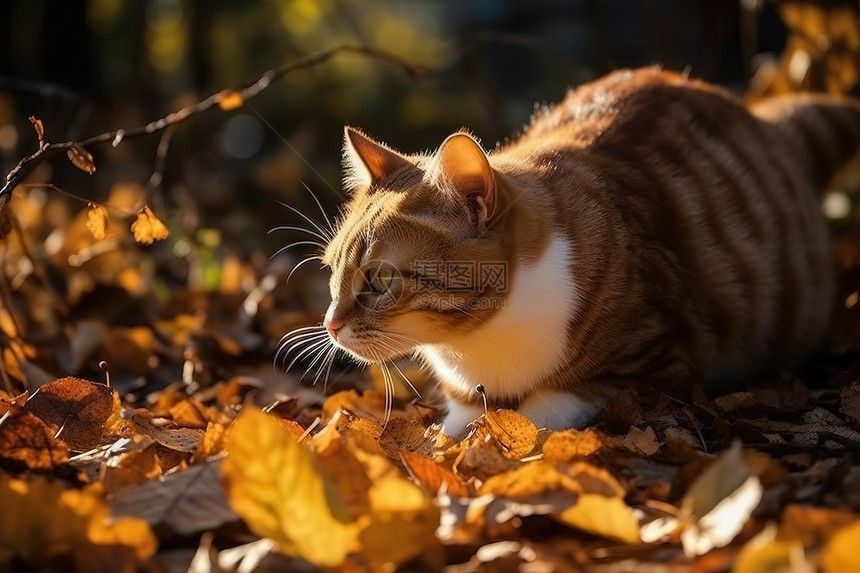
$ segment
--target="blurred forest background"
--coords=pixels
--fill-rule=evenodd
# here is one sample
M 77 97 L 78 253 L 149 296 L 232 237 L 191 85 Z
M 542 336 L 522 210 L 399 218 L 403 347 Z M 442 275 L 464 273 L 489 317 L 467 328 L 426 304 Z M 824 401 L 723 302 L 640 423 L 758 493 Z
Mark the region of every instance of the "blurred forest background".
M 292 72 L 240 108 L 207 112 L 161 134 L 90 148 L 98 170 L 90 177 L 60 157 L 42 163 L 16 192 L 14 210 L 31 244 L 9 250 L 2 263 L 9 282 L 6 301 L 19 321 L 1 330 L 7 341 L 27 340 L 29 344 L 64 339 L 68 351 L 57 354 L 46 343 L 41 358 L 26 359 L 24 349 L 5 354 L 4 368 L 31 382 L 74 372 L 97 379 L 96 356 L 114 357 L 114 368 L 128 368 L 128 381 L 153 367 L 151 348 L 133 360 L 123 352 L 97 349 L 114 335 L 81 336 L 92 317 L 133 329 L 153 319 L 105 305 L 105 295 L 117 290 L 135 299 L 138 309 L 149 296 L 162 303 L 175 302 L 175 289 L 236 295 L 238 303 L 260 284 L 260 269 L 272 269 L 278 284 L 299 255 L 292 251 L 268 264 L 266 260 L 291 237 L 266 231 L 297 220 L 278 200 L 316 216 L 315 206 L 301 183 L 309 185 L 332 216 L 341 202 L 340 155 L 343 124 L 356 125 L 405 153 L 436 147 L 451 131 L 467 126 L 491 148 L 522 127 L 537 104 L 558 101 L 567 89 L 619 67 L 660 64 L 752 95 L 805 88 L 847 92 L 857 81 L 857 2 L 764 2 L 760 0 L 652 0 L 645 2 L 561 0 L 447 2 L 427 0 L 152 0 L 129 2 L 118 0 L 4 0 L 0 5 L 0 160 L 4 173 L 38 146 L 28 115 L 42 118 L 47 142 L 79 140 L 102 132 L 140 126 L 225 88 L 244 87 L 265 71 L 300 56 L 349 43 L 388 52 L 429 71 L 415 78 L 394 64 L 354 54 L 339 54 L 326 63 Z M 122 214 L 146 201 L 171 229 L 171 237 L 146 250 L 136 247 L 126 233 L 99 243 L 85 230 L 86 207 L 43 183 L 113 207 Z M 298 278 L 302 285 L 271 306 L 300 313 L 262 329 L 261 356 L 271 357 L 279 336 L 297 324 L 317 322 L 328 302 L 327 275 L 306 266 Z M 34 278 L 54 285 L 70 307 L 55 308 L 26 287 Z M 152 335 L 132 331 L 131 347 L 152 347 Z M 165 320 L 180 312 L 167 306 L 157 313 Z M 188 333 L 200 321 L 171 328 Z M 31 363 L 40 363 L 41 373 L 25 372 Z M 173 370 L 164 373 L 164 383 L 177 377 Z

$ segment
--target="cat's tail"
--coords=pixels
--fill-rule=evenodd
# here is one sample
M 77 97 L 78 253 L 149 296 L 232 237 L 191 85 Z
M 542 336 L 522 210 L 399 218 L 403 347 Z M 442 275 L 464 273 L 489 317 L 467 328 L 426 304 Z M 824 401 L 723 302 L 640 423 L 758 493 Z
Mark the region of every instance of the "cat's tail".
M 788 138 L 794 143 L 816 188 L 822 191 L 840 169 L 860 151 L 860 101 L 851 98 L 809 93 L 780 96 L 768 99 L 750 108 L 753 114 L 784 129 Z

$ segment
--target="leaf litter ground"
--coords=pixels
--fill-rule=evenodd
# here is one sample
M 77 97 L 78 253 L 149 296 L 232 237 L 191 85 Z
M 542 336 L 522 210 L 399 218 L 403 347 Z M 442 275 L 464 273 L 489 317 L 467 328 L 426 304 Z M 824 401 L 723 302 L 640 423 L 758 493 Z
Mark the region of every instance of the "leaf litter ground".
M 173 255 L 168 248 L 141 250 L 120 224 L 114 236 L 93 237 L 91 210 L 72 214 L 44 263 L 26 268 L 27 244 L 46 243 L 45 208 L 29 204 L 42 198 L 19 191 L 11 202 L 23 222 L 4 247 L 7 276 L 24 273 L 14 291 L 6 289 L 0 315 L 5 389 L 0 392 L 0 565 L 21 571 L 69 567 L 81 571 L 365 570 L 452 571 L 630 571 L 646 565 L 653 571 L 788 571 L 807 566 L 835 572 L 860 569 L 855 548 L 860 541 L 860 360 L 855 349 L 858 324 L 855 285 L 860 266 L 860 241 L 850 232 L 836 237 L 845 300 L 827 353 L 802 372 L 758 379 L 728 395 L 679 400 L 655 392 L 623 393 L 596 428 L 548 432 L 512 411 L 487 412 L 461 441 L 442 434 L 437 425 L 441 403 L 420 371 L 403 364 L 404 374 L 423 390 L 418 400 L 401 383 L 390 420 L 385 422 L 384 378 L 379 371 L 359 372 L 339 364 L 327 389 L 298 382 L 308 363 L 285 375 L 270 365 L 277 339 L 294 326 L 315 323 L 307 297 L 324 285 L 325 275 L 304 272 L 283 287 L 289 266 L 224 255 L 217 259 L 219 280 L 207 286 L 165 289 L 163 269 Z M 83 263 L 78 259 L 107 240 L 116 242 Z M 111 205 L 133 195 L 126 185 L 116 187 Z M 207 249 L 206 237 L 198 234 L 195 249 Z

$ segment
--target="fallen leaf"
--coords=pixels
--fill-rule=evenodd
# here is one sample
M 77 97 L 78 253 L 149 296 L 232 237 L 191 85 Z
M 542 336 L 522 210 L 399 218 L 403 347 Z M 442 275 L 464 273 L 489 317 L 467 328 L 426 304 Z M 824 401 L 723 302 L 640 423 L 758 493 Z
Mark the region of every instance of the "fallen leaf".
M 14 467 L 33 469 L 51 469 L 69 461 L 69 447 L 65 442 L 54 438 L 54 432 L 39 418 L 32 413 L 19 411 L 8 411 L 0 421 L 0 461 L 10 464 Z
M 131 226 L 131 230 L 137 243 L 148 245 L 154 242 L 165 239 L 169 236 L 169 231 L 162 221 L 158 219 L 148 206 L 144 206 Z
M 410 474 L 429 491 L 434 494 L 438 493 L 442 488 L 451 495 L 461 497 L 466 497 L 470 495 L 468 490 L 464 483 L 451 471 L 430 459 L 422 455 L 403 450 L 399 453 L 403 462 Z
M 371 515 L 363 519 L 367 524 L 360 533 L 362 552 L 366 560 L 374 570 L 393 570 L 398 565 L 436 544 L 435 530 L 439 523 L 439 511 L 433 504 L 431 499 L 417 486 L 398 474 L 393 473 L 373 483 L 368 493 Z
M 96 170 L 92 155 L 83 147 L 77 143 L 73 143 L 71 147 L 67 151 L 67 155 L 72 164 L 79 169 L 90 175 L 94 174 Z
M 853 522 L 857 518 L 854 513 L 845 509 L 809 506 L 796 504 L 790 504 L 784 510 L 780 519 L 779 532 L 779 537 L 786 540 L 797 541 L 807 547 L 820 545 L 830 539 L 837 530 Z
M 635 426 L 631 426 L 627 434 L 623 439 L 624 445 L 629 449 L 634 452 L 649 456 L 653 455 L 659 451 L 660 445 L 655 432 L 651 426 L 648 426 L 643 430 Z
M 719 455 L 716 460 L 703 471 L 691 485 L 682 500 L 680 516 L 692 520 L 681 532 L 681 542 L 687 556 L 697 556 L 730 543 L 739 532 L 761 500 L 763 489 L 760 481 L 746 460 L 740 442 L 735 442 L 731 447 Z
M 732 567 L 732 573 L 744 573 L 791 572 L 798 571 L 799 563 L 795 563 L 791 557 L 803 556 L 803 547 L 800 543 L 782 540 L 777 538 L 777 528 L 772 524 L 768 524 L 762 531 L 746 543 L 738 554 Z M 811 567 L 807 570 L 812 571 Z
M 76 571 L 103 571 L 134 570 L 136 565 L 155 554 L 156 540 L 145 521 L 130 517 L 111 519 L 107 507 L 98 491 L 93 488 L 81 490 L 70 489 L 60 482 L 50 481 L 44 478 L 16 479 L 0 473 L 0 503 L 5 519 L 0 519 L 0 564 L 7 564 L 16 556 L 31 566 L 36 568 L 59 556 L 73 556 Z
M 44 385 L 31 395 L 24 406 L 24 410 L 32 413 L 44 421 L 55 433 L 56 437 L 64 441 L 75 451 L 85 451 L 100 444 L 105 428 L 105 424 L 114 410 L 114 390 L 106 385 L 72 377 L 65 377 Z
M 538 434 L 537 428 L 528 418 L 512 410 L 499 410 L 485 413 L 477 422 L 480 430 L 483 426 L 497 441 L 503 454 L 510 459 L 521 459 L 533 451 L 536 445 Z
M 426 456 L 445 450 L 453 444 L 453 440 L 442 432 L 439 425 L 428 427 L 423 423 L 414 419 L 395 418 L 389 421 L 380 434 L 378 440 L 380 446 L 390 459 L 399 459 L 402 450 Z
M 560 512 L 557 517 L 564 523 L 591 534 L 618 540 L 630 544 L 635 544 L 639 542 L 639 526 L 638 521 L 631 508 L 626 505 L 622 498 L 614 496 L 609 497 L 597 494 L 580 494 L 574 505 Z
M 303 558 L 318 566 L 333 567 L 342 564 L 349 553 L 358 549 L 356 524 L 351 520 L 344 502 L 323 470 L 318 459 L 299 443 L 271 416 L 245 407 L 230 428 L 227 440 L 228 455 L 223 462 L 222 475 L 225 481 L 228 500 L 234 510 L 256 534 L 273 539 L 285 553 Z
M 181 452 L 194 452 L 198 447 L 205 434 L 204 430 L 180 427 L 170 420 L 153 416 L 149 411 L 142 409 L 137 409 L 128 420 L 140 431 L 167 448 Z
M 821 565 L 823 573 L 842 573 L 860 570 L 860 553 L 858 549 L 860 545 L 860 519 L 849 525 L 844 527 L 835 533 L 824 548 L 821 558 Z
M 90 203 L 87 219 L 87 226 L 90 231 L 97 240 L 101 240 L 114 236 L 109 227 L 109 222 L 107 210 L 104 206 Z
M 549 462 L 562 462 L 592 455 L 604 447 L 604 443 L 599 434 L 593 429 L 580 430 L 571 429 L 551 433 L 543 443 L 542 452 L 545 460 Z
M 218 105 L 223 111 L 227 111 L 235 109 L 243 105 L 244 101 L 244 98 L 241 93 L 230 90 L 223 90 L 216 95 L 216 100 Z
M 220 485 L 219 462 L 210 462 L 193 466 L 186 470 L 174 473 L 160 480 L 151 480 L 139 485 L 119 490 L 115 495 L 111 503 L 113 514 L 117 516 L 133 516 L 143 519 L 152 526 L 166 526 L 181 535 L 191 535 L 204 531 L 213 530 L 225 523 L 238 520 L 238 516 L 232 510 L 227 502 L 224 492 Z

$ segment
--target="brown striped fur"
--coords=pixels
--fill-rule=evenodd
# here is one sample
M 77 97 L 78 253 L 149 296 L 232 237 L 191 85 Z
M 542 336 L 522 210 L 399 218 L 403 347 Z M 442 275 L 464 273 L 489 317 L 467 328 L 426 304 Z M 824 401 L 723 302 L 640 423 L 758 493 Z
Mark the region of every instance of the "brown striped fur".
M 687 385 L 697 381 L 721 382 L 764 368 L 794 364 L 819 346 L 831 315 L 832 283 L 827 230 L 820 211 L 818 196 L 834 173 L 857 149 L 860 138 L 860 109 L 854 101 L 806 95 L 769 100 L 748 109 L 719 88 L 655 68 L 619 71 L 570 92 L 560 104 L 536 114 L 523 133 L 485 157 L 470 135 L 454 136 L 436 153 L 403 157 L 353 130 L 347 130 L 346 164 L 352 196 L 336 236 L 324 255 L 332 270 L 332 302 L 325 324 L 334 325 L 339 345 L 361 360 L 382 361 L 415 351 L 436 370 L 446 394 L 456 402 L 478 401 L 467 383 L 484 383 L 491 405 L 518 406 L 534 392 L 550 389 L 573 393 L 586 403 L 601 404 L 620 383 Z M 557 327 L 511 329 L 495 339 L 491 329 L 504 309 L 416 309 L 411 287 L 415 261 L 507 261 L 509 281 L 522 292 L 575 293 Z M 531 284 L 527 272 L 535 272 L 546 251 L 561 240 L 573 250 L 568 265 L 555 271 L 557 285 Z M 552 364 L 512 365 L 509 382 L 497 364 L 535 342 L 535 350 L 562 343 L 566 351 L 552 355 Z M 357 295 L 367 280 L 367 264 L 383 259 L 400 272 L 385 294 Z M 484 372 L 481 368 L 466 370 L 469 361 L 487 361 L 487 377 L 453 382 L 457 372 Z M 471 299 L 516 295 L 475 289 L 464 294 Z M 474 332 L 494 348 L 475 351 Z M 571 414 L 567 422 L 582 424 L 584 418 Z M 443 345 L 448 366 L 439 366 Z M 536 310 L 553 301 L 534 300 Z

